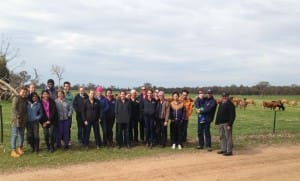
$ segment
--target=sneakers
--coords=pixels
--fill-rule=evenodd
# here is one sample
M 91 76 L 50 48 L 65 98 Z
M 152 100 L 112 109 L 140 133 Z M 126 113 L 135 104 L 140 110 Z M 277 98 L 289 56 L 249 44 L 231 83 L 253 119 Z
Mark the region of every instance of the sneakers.
M 176 148 L 176 144 L 173 144 L 171 148 L 174 149 Z
M 24 149 L 20 147 L 19 148 L 18 147 L 16 151 L 19 155 L 23 155 L 24 153 Z
M 11 155 L 11 157 L 16 158 L 20 157 L 20 156 L 16 150 L 12 150 Z
M 178 148 L 180 151 L 182 148 L 182 147 L 179 143 Z

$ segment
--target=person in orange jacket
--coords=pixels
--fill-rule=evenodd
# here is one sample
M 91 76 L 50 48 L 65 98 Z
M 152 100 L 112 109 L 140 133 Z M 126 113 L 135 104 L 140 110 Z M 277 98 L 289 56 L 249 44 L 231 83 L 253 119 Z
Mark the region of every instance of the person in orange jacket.
M 193 111 L 194 103 L 194 101 L 190 98 L 188 97 L 189 91 L 184 89 L 185 90 L 182 90 L 180 99 L 183 103 L 186 111 L 184 123 L 183 121 L 183 142 L 186 142 L 187 140 L 187 133 L 189 118 L 191 115 Z

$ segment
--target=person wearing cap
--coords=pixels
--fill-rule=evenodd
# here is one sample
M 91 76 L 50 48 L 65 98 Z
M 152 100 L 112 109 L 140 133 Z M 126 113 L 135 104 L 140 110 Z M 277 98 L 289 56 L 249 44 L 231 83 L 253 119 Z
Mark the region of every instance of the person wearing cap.
M 233 142 L 232 137 L 232 128 L 235 118 L 236 115 L 235 108 L 234 104 L 230 101 L 228 92 L 223 92 L 222 95 L 222 103 L 219 105 L 216 117 L 216 123 L 214 124 L 218 125 L 219 129 L 220 139 L 220 145 L 221 149 L 216 153 L 221 154 L 225 155 L 223 156 L 228 156 L 232 155 Z
M 206 120 L 206 115 L 204 112 L 206 101 L 206 96 L 205 98 L 203 89 L 200 89 L 199 92 L 199 94 L 195 101 L 195 107 L 197 115 L 197 120 L 198 130 L 197 128 L 198 136 L 198 144 L 196 148 L 199 149 L 203 149 L 204 147 L 204 134 L 207 121 Z M 205 140 L 207 146 L 207 141 L 205 138 Z
M 210 89 L 208 89 L 207 92 L 207 97 L 204 105 L 204 109 L 202 112 L 204 115 L 205 113 L 205 119 L 206 121 L 204 125 L 204 131 L 205 141 L 206 147 L 208 151 L 212 151 L 211 141 L 211 137 L 210 126 L 212 121 L 213 123 L 215 113 L 216 111 L 217 103 L 213 96 L 213 91 Z
M 183 102 L 186 112 L 185 117 L 183 124 L 183 136 L 182 141 L 185 142 L 187 141 L 188 130 L 188 126 L 189 118 L 191 115 L 193 111 L 194 103 L 193 99 L 192 99 L 188 97 L 189 93 L 189 91 L 184 89 L 183 91 L 182 89 L 180 100 L 181 101 Z
M 96 94 L 95 98 L 100 101 L 101 111 L 100 124 L 102 129 L 103 141 L 103 145 L 106 146 L 107 144 L 107 122 L 106 115 L 107 117 L 107 112 L 109 109 L 109 105 L 108 101 L 104 95 L 102 95 L 103 91 L 103 88 L 100 86 L 96 88 Z

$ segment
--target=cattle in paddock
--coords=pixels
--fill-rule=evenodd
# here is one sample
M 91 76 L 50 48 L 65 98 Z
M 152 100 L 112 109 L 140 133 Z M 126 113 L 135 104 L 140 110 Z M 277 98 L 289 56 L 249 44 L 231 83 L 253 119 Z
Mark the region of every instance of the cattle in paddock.
M 239 106 L 241 110 L 243 107 L 244 111 L 247 106 L 249 104 L 246 102 L 246 98 L 242 99 L 239 103 Z
M 289 100 L 289 105 L 295 107 L 293 106 L 297 106 L 298 103 L 296 102 L 298 101 L 292 100 L 290 102 Z
M 217 104 L 221 104 L 222 102 L 222 98 L 217 98 L 216 100 Z
M 279 110 L 283 110 L 284 112 L 285 108 L 282 102 L 280 101 L 275 101 L 267 102 L 269 101 L 264 101 L 263 100 L 262 105 L 264 109 L 266 108 L 270 108 L 272 110 L 276 110 L 277 107 Z
M 236 106 L 238 106 L 240 103 L 242 99 L 233 97 L 232 100 L 233 104 Z
M 287 99 L 283 99 L 280 101 L 284 104 L 289 104 L 289 101 Z
M 246 101 L 247 105 L 251 104 L 255 106 L 256 104 L 256 102 L 252 99 L 246 99 Z

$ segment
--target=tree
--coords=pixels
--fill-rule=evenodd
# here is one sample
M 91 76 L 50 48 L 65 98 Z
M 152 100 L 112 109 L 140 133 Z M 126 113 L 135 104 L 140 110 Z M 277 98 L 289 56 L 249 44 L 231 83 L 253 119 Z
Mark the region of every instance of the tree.
M 40 75 L 38 73 L 38 69 L 37 68 L 33 68 L 34 72 L 34 78 L 31 79 L 31 83 L 36 84 L 34 85 L 38 85 L 40 79 Z
M 58 80 L 58 87 L 61 87 L 61 81 L 63 78 L 62 76 L 64 72 L 64 68 L 60 66 L 56 65 L 52 65 L 50 71 L 51 73 L 57 76 Z
M 263 96 L 265 91 L 267 87 L 270 87 L 270 83 L 266 81 L 260 81 L 257 85 L 256 83 L 256 87 L 260 93 L 260 95 L 262 95 Z

